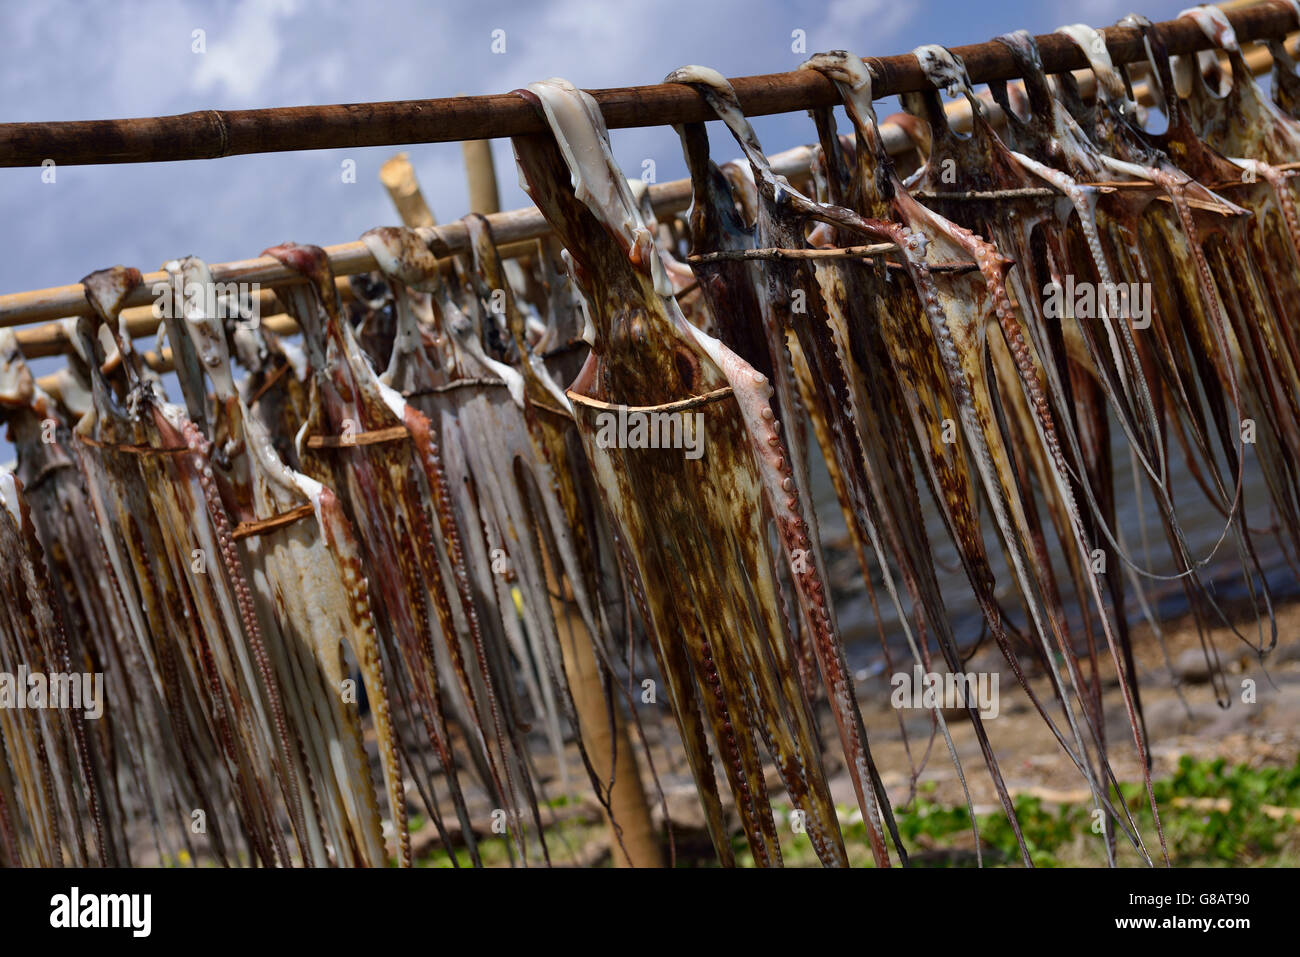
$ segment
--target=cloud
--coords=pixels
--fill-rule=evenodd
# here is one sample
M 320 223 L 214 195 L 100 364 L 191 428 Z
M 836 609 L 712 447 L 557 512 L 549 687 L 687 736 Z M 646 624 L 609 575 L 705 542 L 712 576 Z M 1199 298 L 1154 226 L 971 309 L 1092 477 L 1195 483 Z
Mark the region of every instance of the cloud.
M 827 10 L 824 26 L 815 32 L 840 49 L 846 42 L 869 43 L 877 47 L 891 41 L 914 16 L 923 9 L 921 4 L 886 0 L 832 0 Z M 851 51 L 863 56 L 872 55 L 870 51 L 855 49 Z
M 298 0 L 241 0 L 227 24 L 211 30 L 201 24 L 205 18 L 201 15 L 195 17 L 206 48 L 190 81 L 191 89 L 202 94 L 217 88 L 238 101 L 248 100 L 263 92 L 269 79 L 276 74 L 283 46 L 280 32 L 284 27 L 283 21 L 293 18 L 299 11 Z

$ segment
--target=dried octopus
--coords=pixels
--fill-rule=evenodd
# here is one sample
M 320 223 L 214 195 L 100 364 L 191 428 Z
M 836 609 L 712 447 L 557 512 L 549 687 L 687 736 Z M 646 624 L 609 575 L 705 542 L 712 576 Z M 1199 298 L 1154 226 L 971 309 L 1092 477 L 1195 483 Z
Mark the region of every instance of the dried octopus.
M 902 98 L 923 163 L 906 182 L 897 175 L 875 120 L 869 66 L 841 50 L 804 63 L 834 83 L 853 130 L 841 137 L 830 108 L 813 111 L 818 143 L 798 153 L 812 183 L 806 196 L 763 151 L 728 82 L 709 69 L 685 66 L 667 79 L 693 88 L 735 137 L 744 159 L 715 165 L 701 122 L 679 128 L 695 201 L 687 225 L 657 221 L 648 193 L 621 176 L 595 101 L 560 79 L 518 90 L 549 128 L 512 141 L 525 186 L 554 231 L 525 265 L 503 263 L 486 218 L 466 217 L 469 255 L 447 266 L 434 230 L 376 229 L 362 237 L 381 269 L 351 282 L 359 304 L 343 307 L 323 249 L 287 244 L 266 251 L 303 279 L 280 293 L 303 332 L 302 349 L 242 317 L 230 322 L 181 293 L 214 282 L 197 258 L 166 264 L 175 292 L 165 326 L 185 408 L 168 403 L 119 318 L 140 274 L 117 266 L 85 279 L 94 318 L 73 323 L 61 405 L 36 387 L 11 334 L 0 333 L 0 410 L 20 451 L 17 475 L 0 471 L 0 540 L 15 559 L 0 583 L 0 666 L 105 672 L 111 713 L 98 725 L 74 713 L 0 710 L 0 863 L 129 863 L 128 821 L 146 815 L 162 856 L 211 854 L 225 863 L 385 865 L 392 835 L 401 864 L 412 863 L 404 787 L 413 781 L 445 846 L 481 862 L 468 775 L 504 815 L 512 861 L 549 860 L 532 739 L 546 742 L 565 790 L 570 739 L 605 810 L 613 787 L 588 746 L 572 683 L 578 656 L 595 668 L 611 726 L 633 697 L 618 686 L 645 645 L 663 681 L 718 859 L 735 863 L 726 807 L 733 804 L 757 865 L 780 866 L 784 855 L 766 767 L 774 769 L 823 865 L 849 863 L 826 772 L 819 718 L 824 694 L 877 866 L 907 858 L 867 739 L 830 596 L 822 535 L 808 495 L 815 471 L 826 466 L 873 607 L 879 578 L 916 664 L 960 673 L 971 651 L 958 645 L 935 549 L 951 545 L 997 648 L 1105 812 L 1111 861 L 1117 830 L 1152 860 L 1118 787 L 1104 726 L 1101 655 L 1108 651 L 1154 808 L 1127 608 L 1155 580 L 1183 587 L 1202 633 L 1228 620 L 1204 574 L 1220 543 L 1230 542 L 1260 619 L 1257 654 L 1276 642 L 1271 595 L 1246 511 L 1246 462 L 1259 462 L 1281 539 L 1300 536 L 1300 335 L 1287 307 L 1300 291 L 1300 226 L 1295 185 L 1300 81 L 1279 43 L 1272 102 L 1257 89 L 1223 15 L 1204 7 L 1185 12 L 1228 57 L 1231 78 L 1167 56 L 1157 33 L 1139 17 L 1169 130 L 1150 134 L 1100 34 L 1081 25 L 1061 29 L 1087 56 L 1098 92 L 1086 101 L 1072 76 L 1047 77 L 1028 33 L 1001 36 L 1024 86 L 989 85 L 1006 122 L 997 130 L 955 55 L 934 45 L 915 52 L 934 89 Z M 1173 573 L 1138 560 L 1120 525 L 1113 429 L 1157 511 Z M 1103 306 L 1096 320 L 1047 310 L 1047 289 L 1072 281 L 1153 287 L 1148 323 Z M 1224 523 L 1210 555 L 1193 554 L 1169 477 L 1183 463 Z M 387 835 L 350 677 L 356 668 L 369 701 L 392 834 Z M 987 725 L 965 702 L 985 763 L 1017 838 L 1020 832 Z M 983 533 L 991 523 L 1027 626 L 1014 626 Z M 960 138 L 948 127 L 938 89 L 970 102 L 974 132 Z M 943 711 L 932 722 L 967 784 Z M 194 808 L 207 813 L 207 841 L 179 823 Z M 1044 674 L 1064 727 L 1030 680 Z M 627 441 L 645 421 L 667 444 Z M 929 508 L 943 520 L 938 542 L 923 522 Z M 460 834 L 442 817 L 445 786 Z M 231 355 L 249 374 L 235 385 Z

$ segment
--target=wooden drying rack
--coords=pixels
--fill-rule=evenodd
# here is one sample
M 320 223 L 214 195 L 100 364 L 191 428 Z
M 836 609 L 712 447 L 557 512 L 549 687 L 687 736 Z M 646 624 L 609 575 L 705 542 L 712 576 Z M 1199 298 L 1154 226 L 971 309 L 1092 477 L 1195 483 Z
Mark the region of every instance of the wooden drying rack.
M 266 152 L 492 139 L 547 130 L 535 107 L 514 94 L 472 97 L 237 111 L 203 111 L 166 117 L 115 120 L 0 124 L 0 167 L 39 166 L 47 158 L 64 165 L 174 161 Z M 29 359 L 68 351 L 67 329 L 57 319 L 92 314 L 82 284 L 0 295 L 0 328 L 46 323 L 17 332 L 19 344 Z M 611 130 L 716 119 L 700 96 L 684 84 L 659 85 L 590 91 Z M 731 79 L 746 116 L 800 111 L 840 102 L 834 84 L 814 70 Z M 277 317 L 274 326 L 288 332 L 295 328 L 275 296 L 274 288 L 304 281 L 270 256 L 209 266 L 214 282 L 261 285 L 261 315 Z M 1221 3 L 1240 43 L 1268 39 L 1282 40 L 1299 26 L 1294 6 L 1282 0 Z M 494 237 L 507 255 L 523 253 L 551 230 L 539 210 L 532 207 L 487 215 Z M 930 85 L 913 55 L 865 59 L 872 72 L 875 98 L 927 89 Z M 964 62 L 972 85 L 1020 76 L 1008 49 L 996 41 L 951 48 Z M 1051 34 L 1035 37 L 1046 74 L 1074 71 L 1083 95 L 1091 95 L 1096 82 L 1081 51 L 1065 35 Z M 168 281 L 166 272 L 149 273 L 124 303 L 123 317 L 133 338 L 153 334 L 160 323 L 152 314 L 153 284 Z M 1196 23 L 1181 19 L 1156 24 L 1170 54 L 1190 54 L 1212 46 Z M 418 227 L 422 238 L 439 258 L 467 252 L 471 243 L 463 222 Z M 362 242 L 325 247 L 335 276 L 344 277 L 376 270 L 378 264 Z M 1112 26 L 1101 31 L 1116 65 L 1140 62 L 1147 55 L 1138 29 Z M 659 217 L 683 212 L 691 203 L 691 182 L 686 179 L 649 186 L 649 199 Z M 807 176 L 811 152 L 806 146 L 772 156 L 773 171 L 793 179 Z M 911 138 L 897 124 L 880 125 L 886 149 L 894 156 L 915 149 Z M 958 130 L 970 128 L 970 105 L 961 99 L 947 106 L 951 124 Z M 1265 48 L 1248 50 L 1247 61 L 1256 74 L 1268 71 L 1273 60 Z M 991 118 L 998 121 L 1000 111 L 990 103 Z

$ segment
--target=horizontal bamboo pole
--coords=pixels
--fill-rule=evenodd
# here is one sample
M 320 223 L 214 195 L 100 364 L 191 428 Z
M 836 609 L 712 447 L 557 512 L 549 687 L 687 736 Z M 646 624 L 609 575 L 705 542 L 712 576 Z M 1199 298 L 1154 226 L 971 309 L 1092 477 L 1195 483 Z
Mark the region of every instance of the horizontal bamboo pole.
M 46 123 L 31 122 L 0 124 L 0 167 L 39 166 L 47 159 L 65 165 L 172 161 L 280 151 L 350 148 L 501 138 L 547 130 L 538 109 L 515 93 L 484 96 L 230 111 L 208 110 L 172 116 Z M 666 125 L 713 119 L 712 112 L 697 91 L 677 83 L 591 91 L 610 129 Z M 750 116 L 778 114 L 837 104 L 838 96 L 833 83 L 816 71 L 797 71 L 732 79 L 743 111 Z M 1297 24 L 1291 8 L 1277 0 L 1227 13 L 1240 40 L 1282 37 Z M 874 72 L 877 97 L 928 89 L 930 85 L 914 56 L 904 55 L 867 59 Z M 1018 74 L 1010 52 L 998 42 L 989 42 L 952 48 L 965 62 L 972 82 L 1015 79 Z M 1037 38 L 1046 72 L 1055 73 L 1087 67 L 1083 54 L 1065 35 L 1049 34 Z M 1198 26 L 1187 20 L 1172 20 L 1158 25 L 1170 53 L 1179 54 L 1205 49 L 1208 41 Z M 1134 62 L 1146 57 L 1141 35 L 1137 29 L 1113 27 L 1104 31 L 1111 56 L 1118 63 Z
M 92 313 L 80 283 L 0 296 L 0 327 L 10 327 Z M 306 281 L 270 256 L 209 266 L 214 283 L 254 283 L 267 288 L 294 284 Z M 502 246 L 534 240 L 550 232 L 550 226 L 536 206 L 488 215 L 495 240 Z M 337 278 L 372 271 L 379 268 L 372 254 L 361 241 L 324 247 Z M 465 223 L 458 221 L 418 230 L 430 248 L 439 258 L 470 250 L 470 243 Z M 692 188 L 688 178 L 649 186 L 650 200 L 658 215 L 668 216 L 689 208 Z M 773 156 L 773 168 L 781 175 L 792 177 L 807 174 L 808 148 L 800 147 Z M 143 283 L 127 297 L 125 308 L 152 306 L 154 284 L 168 281 L 165 271 L 145 274 Z
M 16 337 L 21 351 L 28 360 L 67 353 L 70 342 L 67 327 L 59 320 L 16 331 Z M 272 288 L 259 291 L 257 308 L 264 326 L 277 334 L 289 335 L 297 331 L 296 322 L 288 316 Z M 162 321 L 153 314 L 152 297 L 150 293 L 148 305 L 135 306 L 121 311 L 131 338 L 143 338 L 156 333 Z M 346 278 L 336 280 L 336 288 L 343 301 L 354 301 L 355 296 Z M 146 281 L 160 276 L 166 281 L 165 272 L 146 276 Z M 81 289 L 80 284 L 72 287 L 56 287 L 61 290 Z M 88 315 L 90 310 L 88 305 L 77 313 Z
M 146 351 L 140 354 L 144 362 L 153 371 L 161 374 L 173 371 L 174 367 L 172 349 L 165 346 L 161 351 Z M 263 318 L 262 327 L 279 335 L 293 335 L 299 330 L 296 321 L 286 314 L 279 314 Z M 36 378 L 37 386 L 57 399 L 62 399 L 63 374 L 66 370 Z M 66 339 L 61 343 L 38 355 L 55 355 L 67 351 Z M 28 358 L 37 357 L 24 347 L 24 355 Z M 136 333 L 133 328 L 132 332 L 133 338 L 149 333 Z

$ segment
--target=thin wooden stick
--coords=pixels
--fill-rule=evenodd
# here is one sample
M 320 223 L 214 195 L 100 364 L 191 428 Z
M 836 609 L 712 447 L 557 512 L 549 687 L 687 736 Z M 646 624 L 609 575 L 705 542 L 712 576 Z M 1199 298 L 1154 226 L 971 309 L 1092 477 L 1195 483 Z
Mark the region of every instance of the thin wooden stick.
M 13 123 L 0 125 L 0 166 L 38 166 L 48 159 L 60 165 L 172 161 L 291 150 L 352 148 L 499 138 L 547 131 L 547 127 L 534 104 L 513 93 L 472 97 L 232 111 L 208 110 L 174 116 L 50 123 Z M 681 84 L 656 85 L 591 91 L 610 129 L 661 126 L 714 119 L 712 112 L 697 92 Z M 742 109 L 749 116 L 779 114 L 838 104 L 836 87 L 817 71 L 798 71 L 732 79 Z M 1298 24 L 1290 7 L 1278 0 L 1227 13 L 1239 39 L 1282 38 Z M 1019 75 L 1010 51 L 994 41 L 952 48 L 964 60 L 972 83 L 1013 79 Z M 878 97 L 931 88 L 915 57 L 907 55 L 868 59 L 876 76 L 873 90 Z M 1084 55 L 1070 39 L 1057 33 L 1036 37 L 1045 71 L 1050 74 L 1087 67 Z M 1171 55 L 1208 49 L 1210 41 L 1191 20 L 1170 20 L 1157 25 Z M 1137 29 L 1113 27 L 1103 31 L 1112 59 L 1120 65 L 1145 59 L 1142 35 Z
M 877 244 L 850 247 L 799 249 L 775 248 L 764 248 L 715 252 L 688 256 L 688 262 L 700 264 L 721 261 L 780 260 L 809 260 L 878 257 L 897 250 L 896 243 L 881 243 Z
M 1059 190 L 1046 187 L 1028 187 L 993 191 L 935 192 L 922 192 L 916 194 L 916 198 L 922 201 L 982 201 L 1021 198 L 1042 198 L 1059 196 Z
M 264 519 L 240 523 L 232 530 L 232 539 L 237 540 L 252 536 L 258 536 L 296 522 L 312 513 L 315 507 L 312 503 L 308 502 L 283 513 Z
M 689 264 L 700 264 L 722 261 L 787 260 L 827 260 L 879 258 L 898 249 L 894 243 L 850 247 L 816 248 L 805 249 L 767 248 L 725 251 L 687 256 Z M 948 261 L 924 265 L 931 272 L 963 272 L 979 269 L 975 262 Z M 884 264 L 888 269 L 901 270 L 906 268 L 902 263 L 886 259 Z
M 425 395 L 436 394 L 441 394 L 464 388 L 503 388 L 507 385 L 504 380 L 497 378 L 469 377 L 460 379 L 441 385 L 419 390 L 407 391 L 402 392 L 403 397 L 408 398 Z
M 405 439 L 410 435 L 405 425 L 398 425 L 374 431 L 357 432 L 341 435 L 312 435 L 307 438 L 307 447 L 317 449 L 327 448 L 332 449 L 384 443 Z

